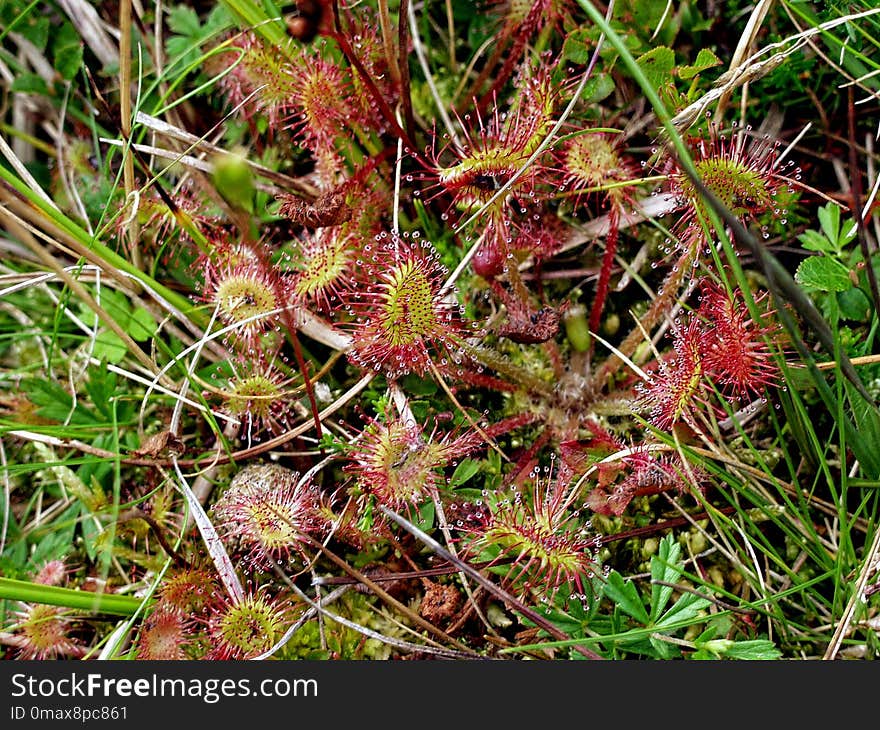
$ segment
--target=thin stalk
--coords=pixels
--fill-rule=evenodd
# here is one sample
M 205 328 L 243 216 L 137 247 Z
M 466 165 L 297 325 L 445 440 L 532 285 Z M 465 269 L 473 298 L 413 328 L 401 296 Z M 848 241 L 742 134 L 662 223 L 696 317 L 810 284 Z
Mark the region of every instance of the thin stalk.
M 142 607 L 143 600 L 138 598 L 59 587 L 0 577 L 0 599 L 59 606 L 91 612 L 128 616 L 133 615 Z
M 120 123 L 124 139 L 131 145 L 131 126 L 132 116 L 131 93 L 131 39 L 132 33 L 131 10 L 131 0 L 121 0 L 119 7 L 120 44 L 119 49 L 120 118 Z M 129 219 L 128 230 L 129 247 L 132 263 L 139 269 L 143 268 L 143 262 L 139 246 L 139 224 L 136 214 Z M 123 159 L 123 175 L 126 200 L 135 194 L 136 188 L 134 173 L 134 163 L 130 151 L 126 150 Z
M 398 57 L 394 47 L 389 9 L 388 0 L 378 0 L 378 13 L 384 54 L 392 80 L 396 86 L 400 87 L 401 81 L 401 70 L 398 64 Z

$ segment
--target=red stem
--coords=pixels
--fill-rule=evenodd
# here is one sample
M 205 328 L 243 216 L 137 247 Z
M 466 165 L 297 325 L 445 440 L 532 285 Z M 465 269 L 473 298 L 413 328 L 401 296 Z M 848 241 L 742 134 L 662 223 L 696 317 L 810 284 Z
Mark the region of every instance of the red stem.
M 613 202 L 608 216 L 609 228 L 606 238 L 606 245 L 596 289 L 595 297 L 589 320 L 589 327 L 591 332 L 598 332 L 605 303 L 609 289 L 609 283 L 619 236 L 619 206 Z

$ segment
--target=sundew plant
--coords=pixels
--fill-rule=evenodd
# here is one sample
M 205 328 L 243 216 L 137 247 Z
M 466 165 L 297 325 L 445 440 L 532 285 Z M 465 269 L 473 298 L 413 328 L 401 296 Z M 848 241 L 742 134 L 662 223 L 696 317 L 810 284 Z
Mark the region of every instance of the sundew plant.
M 880 385 L 877 191 L 880 11 L 867 2 L 593 0 L 316 0 L 200 3 L 7 0 L 0 10 L 0 656 L 6 659 L 534 659 L 871 659 L 880 647 Z

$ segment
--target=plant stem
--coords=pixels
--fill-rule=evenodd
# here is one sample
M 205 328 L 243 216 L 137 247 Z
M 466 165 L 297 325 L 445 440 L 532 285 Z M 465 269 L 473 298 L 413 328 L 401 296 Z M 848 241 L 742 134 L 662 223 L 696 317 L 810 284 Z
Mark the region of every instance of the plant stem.
M 0 577 L 0 599 L 52 605 L 100 613 L 129 616 L 138 612 L 143 604 L 143 600 L 133 597 L 99 593 L 46 585 Z

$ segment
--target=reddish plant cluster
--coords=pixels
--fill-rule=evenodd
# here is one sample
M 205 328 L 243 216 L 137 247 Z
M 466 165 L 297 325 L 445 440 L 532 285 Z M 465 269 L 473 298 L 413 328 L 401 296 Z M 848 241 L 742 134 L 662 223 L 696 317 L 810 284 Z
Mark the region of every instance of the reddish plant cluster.
M 704 419 L 718 415 L 717 394 L 741 406 L 777 382 L 772 311 L 753 318 L 742 291 L 727 287 L 728 272 L 713 272 L 716 232 L 705 226 L 710 211 L 688 178 L 671 161 L 657 163 L 676 218 L 664 247 L 672 269 L 648 309 L 614 353 L 622 363 L 674 309 L 684 283 L 699 272 L 700 306 L 671 322 L 671 349 L 633 371 L 647 376 L 635 389 L 595 352 L 594 334 L 616 335 L 614 289 L 623 224 L 638 207 L 642 168 L 627 148 L 629 136 L 587 103 L 573 99 L 582 72 L 549 51 L 531 58 L 525 48 L 543 29 L 564 27 L 573 7 L 567 0 L 493 3 L 501 14 L 498 49 L 489 59 L 440 135 L 434 128 L 421 153 L 414 142 L 417 114 L 405 103 L 407 81 L 390 40 L 368 9 L 304 2 L 289 25 L 294 39 L 285 48 L 269 49 L 254 31 L 230 36 L 214 50 L 226 97 L 262 149 L 261 123 L 292 144 L 289 167 L 303 172 L 260 198 L 228 199 L 238 234 L 181 206 L 194 230 L 204 232 L 199 259 L 202 301 L 212 307 L 225 361 L 203 395 L 237 422 L 250 447 L 264 437 L 281 434 L 307 414 L 320 429 L 316 380 L 340 381 L 334 357 L 313 378 L 317 357 L 297 340 L 305 322 L 316 323 L 358 378 L 374 377 L 395 393 L 362 430 L 333 422 L 346 445 L 318 439 L 323 459 L 328 442 L 338 451 L 326 463 L 342 462 L 329 482 L 271 462 L 242 465 L 212 503 L 209 514 L 236 568 L 257 582 L 279 568 L 307 571 L 330 543 L 372 551 L 395 532 L 379 508 L 452 528 L 465 559 L 493 570 L 516 595 L 551 599 L 562 589 L 581 593 L 596 570 L 598 542 L 583 512 L 619 519 L 637 497 L 703 492 L 710 477 L 628 418 L 638 410 L 661 432 L 686 424 L 702 434 Z M 252 658 L 271 650 L 300 606 L 261 589 L 220 599 L 217 584 L 195 569 L 168 579 L 138 638 L 141 658 Z M 707 135 L 690 139 L 697 169 L 708 189 L 744 221 L 782 214 L 776 199 L 788 180 L 769 140 L 751 141 L 749 128 L 727 137 L 711 124 Z M 542 275 L 575 240 L 581 219 L 603 222 L 580 293 L 562 294 Z M 414 418 L 403 384 L 428 381 L 445 391 L 460 426 L 428 429 Z M 485 454 L 507 461 L 480 498 L 464 499 L 454 478 L 463 460 Z M 265 232 L 250 228 L 257 199 L 275 221 Z M 499 412 L 475 414 L 478 388 L 499 401 Z M 589 308 L 577 301 L 594 281 Z M 443 262 L 459 261 L 455 280 Z M 557 472 L 539 471 L 549 458 Z M 436 402 L 416 405 L 431 414 Z
M 694 424 L 694 408 L 706 407 L 713 384 L 729 398 L 740 400 L 751 398 L 777 382 L 778 371 L 770 341 L 779 334 L 778 325 L 755 322 L 745 305 L 742 293 L 737 289 L 730 293 L 714 282 L 704 279 L 701 283 L 701 299 L 699 309 L 674 331 L 674 350 L 672 355 L 660 361 L 657 370 L 639 387 L 642 401 L 649 410 L 649 420 L 660 429 L 668 429 L 681 420 Z

